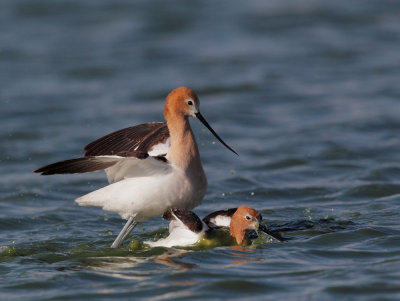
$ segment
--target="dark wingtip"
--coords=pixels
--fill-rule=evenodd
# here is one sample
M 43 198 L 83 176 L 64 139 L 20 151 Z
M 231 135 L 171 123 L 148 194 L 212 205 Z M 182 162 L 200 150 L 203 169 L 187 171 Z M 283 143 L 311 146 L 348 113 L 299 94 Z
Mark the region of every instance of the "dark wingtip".
M 34 171 L 36 173 L 41 173 L 41 175 L 67 174 L 83 173 L 96 171 L 103 170 L 115 164 L 116 162 L 115 160 L 111 160 L 103 161 L 102 158 L 90 157 L 84 157 L 82 158 L 70 159 L 53 163 L 39 168 Z
M 44 176 L 56 174 L 50 170 L 52 169 L 47 168 L 50 166 L 48 165 L 45 166 L 41 167 L 33 171 L 33 173 L 39 173 L 39 174 Z
M 33 171 L 33 173 L 40 173 L 41 175 L 45 175 L 44 168 L 45 166 L 38 168 Z

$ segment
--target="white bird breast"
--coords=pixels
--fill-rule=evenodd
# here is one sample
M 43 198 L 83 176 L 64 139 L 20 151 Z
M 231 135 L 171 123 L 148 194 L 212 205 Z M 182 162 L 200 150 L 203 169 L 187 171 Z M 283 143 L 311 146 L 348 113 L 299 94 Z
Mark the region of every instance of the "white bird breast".
M 198 195 L 189 179 L 183 171 L 168 164 L 150 157 L 143 160 L 132 158 L 123 158 L 116 165 L 121 164 L 121 166 L 113 166 L 106 170 L 108 176 L 112 180 L 117 181 L 107 186 L 83 196 L 75 201 L 82 206 L 100 206 L 105 210 L 119 213 L 123 218 L 127 219 L 131 214 L 136 213 L 135 221 L 142 221 L 155 216 L 160 216 L 171 207 L 185 208 L 189 210 L 200 204 L 203 195 Z

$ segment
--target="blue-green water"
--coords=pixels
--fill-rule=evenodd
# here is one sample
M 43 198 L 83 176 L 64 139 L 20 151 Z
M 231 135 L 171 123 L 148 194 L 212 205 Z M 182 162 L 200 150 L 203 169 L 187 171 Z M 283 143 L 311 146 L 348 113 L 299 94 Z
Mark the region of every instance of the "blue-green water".
M 0 300 L 15 300 L 206 299 L 281 300 L 400 300 L 400 9 L 399 1 L 130 1 L 2 0 L 0 7 Z M 211 211 L 246 204 L 261 210 L 267 225 L 283 231 L 291 240 L 284 243 L 262 243 L 253 248 L 241 250 L 223 246 L 210 249 L 132 249 L 128 245 L 116 251 L 108 248 L 123 224 L 119 216 L 94 208 L 83 208 L 76 205 L 73 199 L 107 184 L 103 173 L 42 177 L 32 173 L 34 169 L 48 163 L 79 156 L 83 145 L 116 129 L 149 121 L 163 121 L 163 99 L 169 91 L 181 85 L 192 87 L 200 96 L 202 112 L 215 129 L 241 155 L 237 157 L 221 146 L 196 120 L 192 121 L 209 181 L 208 193 L 196 211 L 201 217 Z M 130 239 L 142 241 L 165 234 L 167 224 L 158 217 L 137 227 Z

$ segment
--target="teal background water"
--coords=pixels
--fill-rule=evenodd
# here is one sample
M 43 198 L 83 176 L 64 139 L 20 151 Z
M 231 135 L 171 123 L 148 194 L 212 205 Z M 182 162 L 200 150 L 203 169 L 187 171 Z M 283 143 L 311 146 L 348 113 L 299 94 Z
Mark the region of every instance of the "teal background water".
M 2 0 L 0 7 L 0 300 L 15 300 L 208 299 L 283 300 L 400 300 L 400 108 L 400 3 L 396 1 L 146 1 Z M 241 156 L 236 156 L 222 147 L 196 120 L 192 120 L 209 184 L 203 204 L 195 210 L 201 217 L 211 211 L 246 204 L 260 209 L 266 225 L 283 231 L 291 240 L 285 243 L 262 243 L 251 249 L 241 250 L 226 247 L 192 250 L 108 248 L 123 224 L 119 216 L 94 208 L 82 208 L 73 203 L 75 198 L 107 184 L 103 173 L 41 177 L 31 171 L 45 164 L 82 155 L 81 147 L 106 133 L 143 122 L 163 120 L 163 100 L 170 90 L 182 84 L 193 88 L 200 96 L 202 112 L 215 129 Z M 158 217 L 140 225 L 130 238 L 142 241 L 165 234 L 167 224 Z

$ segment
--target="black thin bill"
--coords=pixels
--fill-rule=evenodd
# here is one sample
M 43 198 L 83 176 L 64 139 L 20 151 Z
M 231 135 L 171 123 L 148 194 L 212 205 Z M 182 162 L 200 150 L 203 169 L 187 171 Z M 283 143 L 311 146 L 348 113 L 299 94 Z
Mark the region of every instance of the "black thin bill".
M 264 225 L 260 224 L 259 226 L 259 230 L 262 231 L 272 237 L 279 241 L 282 241 L 280 242 L 287 240 L 280 235 L 280 234 L 275 232 L 275 233 L 267 229 Z
M 208 128 L 208 129 L 223 145 L 231 151 L 237 155 L 239 155 L 233 149 L 224 142 L 212 128 L 200 113 L 200 112 L 195 114 L 198 119 L 202 122 L 204 126 Z

